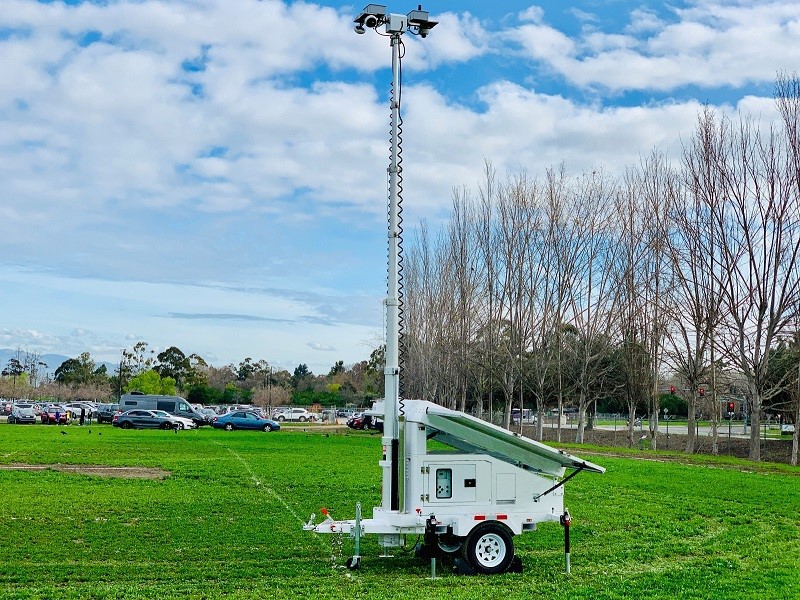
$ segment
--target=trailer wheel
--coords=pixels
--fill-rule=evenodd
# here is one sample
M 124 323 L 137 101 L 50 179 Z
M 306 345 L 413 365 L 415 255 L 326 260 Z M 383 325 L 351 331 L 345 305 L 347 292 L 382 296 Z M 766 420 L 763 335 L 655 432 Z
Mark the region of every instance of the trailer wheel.
M 495 522 L 487 522 L 478 526 L 471 532 L 463 546 L 464 557 L 470 566 L 477 572 L 483 574 L 497 574 L 506 572 L 514 559 L 514 547 L 511 532 L 504 526 Z

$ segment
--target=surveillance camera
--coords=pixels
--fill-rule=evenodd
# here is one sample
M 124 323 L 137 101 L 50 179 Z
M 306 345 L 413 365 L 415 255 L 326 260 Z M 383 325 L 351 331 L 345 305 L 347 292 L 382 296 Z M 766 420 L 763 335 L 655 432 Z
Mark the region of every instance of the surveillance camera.
M 427 28 L 420 27 L 418 31 L 420 37 L 425 38 L 426 38 L 431 29 Z
M 363 27 L 368 28 L 375 28 L 378 24 L 378 20 L 377 16 L 369 14 L 365 17 L 363 23 Z
M 355 32 L 358 34 L 363 34 L 365 33 L 365 29 L 363 25 L 359 24 L 357 24 L 354 28 Z

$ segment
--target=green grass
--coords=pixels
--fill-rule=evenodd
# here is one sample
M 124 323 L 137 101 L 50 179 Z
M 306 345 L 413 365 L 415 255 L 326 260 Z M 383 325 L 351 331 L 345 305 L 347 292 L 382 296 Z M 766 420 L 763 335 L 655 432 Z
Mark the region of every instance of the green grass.
M 324 505 L 335 518 L 353 518 L 355 502 L 361 502 L 367 517 L 380 498 L 379 437 L 355 432 L 320 434 L 294 429 L 274 433 L 203 430 L 182 432 L 124 431 L 105 426 L 68 427 L 64 436 L 57 427 L 1 425 L 0 430 L 0 463 L 81 464 L 158 467 L 172 472 L 165 480 L 117 479 L 60 472 L 0 470 L 0 566 L 0 598 L 135 598 L 163 600 L 177 598 L 572 598 L 796 598 L 800 563 L 800 470 L 783 465 L 763 467 L 732 459 L 705 458 L 683 465 L 684 455 L 648 455 L 652 460 L 595 455 L 603 449 L 584 447 L 591 460 L 608 468 L 606 475 L 581 474 L 567 485 L 566 503 L 572 514 L 572 576 L 563 574 L 563 530 L 555 524 L 541 525 L 538 532 L 514 538 L 525 572 L 493 577 L 459 577 L 440 567 L 436 581 L 430 581 L 430 565 L 405 554 L 382 559 L 374 536 L 362 542 L 362 568 L 355 573 L 339 568 L 353 549 L 351 539 L 305 533 L 300 526 Z

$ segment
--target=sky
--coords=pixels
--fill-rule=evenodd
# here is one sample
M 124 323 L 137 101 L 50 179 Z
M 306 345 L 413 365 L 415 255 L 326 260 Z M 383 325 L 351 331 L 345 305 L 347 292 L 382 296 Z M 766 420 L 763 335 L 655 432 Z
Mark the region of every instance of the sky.
M 340 359 L 347 365 L 364 360 L 383 342 L 387 249 L 386 216 L 391 50 L 387 39 L 372 31 L 356 36 L 352 21 L 366 3 L 229 0 L 138 0 L 66 1 L 4 0 L 0 21 L 0 347 L 75 357 L 88 350 L 96 361 L 118 362 L 122 350 L 144 340 L 156 353 L 172 345 L 220 367 L 250 357 L 290 371 L 302 363 L 321 375 Z M 800 2 L 583 0 L 541 1 L 431 1 L 422 6 L 438 24 L 425 39 L 405 33 L 402 67 L 403 203 L 407 241 L 421 220 L 435 225 L 447 219 L 454 188 L 477 189 L 487 159 L 501 175 L 524 170 L 533 177 L 562 162 L 572 174 L 599 168 L 616 174 L 657 148 L 676 162 L 704 104 L 730 116 L 742 111 L 767 124 L 776 118 L 772 96 L 777 73 L 794 71 L 800 63 Z M 387 4 L 388 13 L 406 14 L 417 4 Z

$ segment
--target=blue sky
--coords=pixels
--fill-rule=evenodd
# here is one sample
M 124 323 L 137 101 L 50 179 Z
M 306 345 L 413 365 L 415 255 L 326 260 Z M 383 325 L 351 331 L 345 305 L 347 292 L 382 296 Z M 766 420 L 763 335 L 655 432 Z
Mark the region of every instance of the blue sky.
M 0 347 L 74 356 L 87 350 L 98 360 L 117 361 L 122 349 L 144 340 L 157 351 L 173 345 L 219 366 L 249 357 L 290 369 L 302 362 L 322 374 L 339 359 L 348 364 L 364 359 L 382 342 L 386 262 L 385 212 L 391 51 L 384 37 L 354 34 L 352 20 L 364 4 L 229 0 L 153 0 L 85 2 L 5 0 L 0 22 L 0 292 Z M 407 231 L 423 218 L 434 224 L 446 218 L 453 187 L 476 188 L 486 158 L 502 173 L 525 169 L 533 176 L 562 161 L 574 173 L 599 167 L 617 173 L 657 146 L 676 161 L 703 102 L 731 114 L 741 110 L 768 122 L 775 118 L 771 95 L 776 74 L 800 65 L 800 2 L 636 2 L 608 0 L 570 2 L 489 2 L 473 0 L 423 4 L 440 23 L 425 40 L 406 34 L 403 67 L 404 203 Z M 417 5 L 387 4 L 389 12 L 406 13 Z

